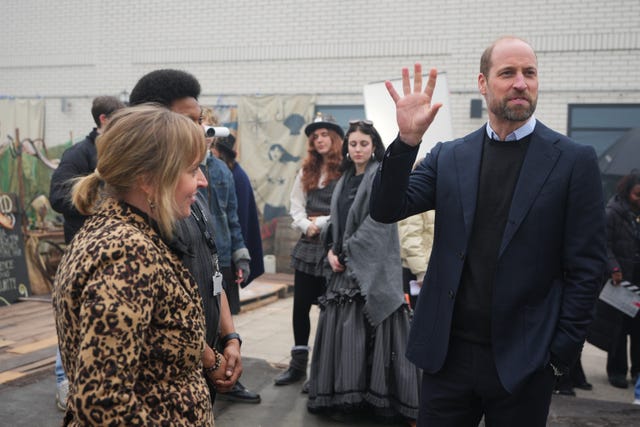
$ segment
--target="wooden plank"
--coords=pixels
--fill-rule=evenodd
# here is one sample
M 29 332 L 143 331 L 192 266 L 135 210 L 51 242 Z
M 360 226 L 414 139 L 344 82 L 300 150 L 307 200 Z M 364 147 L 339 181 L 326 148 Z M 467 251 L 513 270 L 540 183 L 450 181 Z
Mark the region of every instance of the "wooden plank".
M 0 348 L 1 348 L 12 345 L 16 342 L 12 340 L 8 340 L 1 338 L 0 339 Z
M 19 343 L 27 343 L 44 339 L 48 338 L 52 336 L 56 336 L 56 331 L 55 327 L 52 326 L 44 328 L 36 328 L 35 327 L 33 331 L 15 330 L 10 333 L 5 333 L 3 330 L 0 334 L 0 338 L 7 340 L 13 341 Z
M 270 303 L 274 302 L 279 299 L 278 294 L 274 294 L 269 296 L 246 303 L 241 306 L 241 312 L 246 312 L 263 306 Z
M 46 304 L 48 305 L 41 305 L 34 307 L 26 307 L 18 311 L 14 311 L 2 312 L 7 308 L 0 308 L 0 322 L 5 323 L 10 323 L 19 319 L 25 319 L 37 316 L 49 316 L 53 317 L 54 313 L 53 306 Z
M 33 352 L 49 347 L 53 346 L 57 346 L 57 336 L 54 336 L 24 345 L 16 347 L 9 348 L 8 353 L 25 354 Z
M 3 371 L 5 372 L 0 372 L 0 384 L 4 384 L 15 380 L 26 375 L 26 374 L 21 372 L 15 371 Z
M 55 333 L 55 323 L 53 317 L 42 317 L 44 318 L 26 319 L 21 324 L 4 325 L 0 324 L 0 339 L 16 341 L 21 341 L 26 337 Z
M 271 274 L 264 274 L 254 280 L 249 286 L 250 287 L 255 285 L 259 285 L 264 283 L 267 284 L 272 284 L 276 283 L 283 284 L 293 284 L 293 275 L 284 273 L 273 273 Z
M 54 372 L 54 368 L 56 356 L 54 355 L 44 358 L 39 358 L 32 363 L 20 366 L 16 370 L 25 374 L 32 373 L 36 371 L 45 370 L 51 370 L 51 372 Z
M 263 284 L 260 286 L 253 287 L 251 286 L 247 287 L 240 290 L 240 299 L 244 305 L 244 303 L 248 303 L 256 299 L 263 298 L 270 295 L 274 294 L 278 294 L 281 290 L 286 288 L 286 285 L 280 284 Z
M 1 371 L 7 371 L 11 370 L 20 371 L 24 371 L 25 367 L 46 359 L 56 356 L 56 347 L 48 347 L 43 349 L 25 354 L 13 354 L 7 353 L 2 355 L 0 359 Z
M 9 325 L 4 325 L 0 331 L 3 335 L 15 333 L 17 331 L 22 331 L 23 334 L 28 334 L 32 330 L 38 329 L 55 328 L 55 323 L 53 317 L 43 318 L 25 319 L 22 323 Z
M 48 312 L 52 312 L 53 310 L 51 303 L 43 302 L 19 302 L 6 306 L 0 306 L 0 322 L 18 317 L 29 317 L 35 313 Z

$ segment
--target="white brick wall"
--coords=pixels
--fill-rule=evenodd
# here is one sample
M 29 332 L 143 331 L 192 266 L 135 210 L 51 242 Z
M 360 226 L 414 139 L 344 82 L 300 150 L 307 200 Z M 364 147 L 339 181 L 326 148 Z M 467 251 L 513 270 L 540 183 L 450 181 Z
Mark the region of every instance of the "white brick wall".
M 51 146 L 67 140 L 71 131 L 74 137 L 83 137 L 91 127 L 90 105 L 93 96 L 129 92 L 139 77 L 153 69 L 170 67 L 186 69 L 202 82 L 204 103 L 235 104 L 238 96 L 273 93 L 315 93 L 320 104 L 362 104 L 362 86 L 369 82 L 398 77 L 400 68 L 418 62 L 446 71 L 450 90 L 454 133 L 460 135 L 478 127 L 484 120 L 469 118 L 469 99 L 479 98 L 476 85 L 480 52 L 493 40 L 502 34 L 514 34 L 529 40 L 538 52 L 540 71 L 540 97 L 536 116 L 558 131 L 566 132 L 568 103 L 640 103 L 640 1 L 560 0 L 496 2 L 403 0 L 370 2 L 365 0 L 308 2 L 290 0 L 178 1 L 147 0 L 98 2 L 94 0 L 4 0 L 0 2 L 0 96 L 46 97 L 46 140 Z M 60 107 L 62 96 L 71 101 L 71 110 L 63 114 Z

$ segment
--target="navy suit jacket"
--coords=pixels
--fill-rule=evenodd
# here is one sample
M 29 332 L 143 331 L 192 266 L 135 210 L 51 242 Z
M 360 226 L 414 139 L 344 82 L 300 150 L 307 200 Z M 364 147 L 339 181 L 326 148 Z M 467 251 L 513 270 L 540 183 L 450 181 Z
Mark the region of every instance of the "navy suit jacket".
M 499 377 L 506 390 L 513 392 L 534 372 L 548 366 L 551 355 L 568 366 L 577 358 L 584 342 L 606 261 L 604 206 L 597 159 L 593 147 L 578 144 L 537 121 L 514 192 L 498 255 L 493 295 L 491 328 L 492 348 Z M 454 307 L 474 220 L 485 126 L 460 139 L 445 143 L 438 143 L 415 170 L 411 171 L 418 150 L 396 140 L 388 149 L 374 181 L 371 199 L 371 217 L 382 222 L 393 222 L 426 210 L 435 209 L 435 232 L 433 249 L 413 320 L 406 357 L 428 373 L 435 373 L 441 369 L 446 359 Z

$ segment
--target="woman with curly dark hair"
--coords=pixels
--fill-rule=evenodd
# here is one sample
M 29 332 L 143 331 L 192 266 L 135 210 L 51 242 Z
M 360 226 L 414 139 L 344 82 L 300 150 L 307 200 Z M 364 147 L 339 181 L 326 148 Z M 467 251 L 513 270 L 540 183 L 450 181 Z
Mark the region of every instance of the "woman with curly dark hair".
M 292 320 L 294 335 L 294 346 L 291 351 L 291 359 L 289 368 L 275 379 L 275 385 L 287 385 L 300 381 L 306 377 L 309 349 L 310 321 L 309 314 L 311 307 L 323 293 L 325 288 L 325 280 L 322 276 L 320 262 L 326 252 L 320 238 L 320 231 L 328 219 L 331 197 L 336 183 L 340 175 L 340 164 L 342 160 L 342 145 L 343 129 L 329 116 L 324 116 L 319 113 L 315 120 L 304 129 L 308 139 L 307 155 L 297 175 L 292 190 L 290 200 L 290 213 L 293 219 L 292 227 L 302 233 L 293 250 L 291 264 L 294 269 L 294 299 Z

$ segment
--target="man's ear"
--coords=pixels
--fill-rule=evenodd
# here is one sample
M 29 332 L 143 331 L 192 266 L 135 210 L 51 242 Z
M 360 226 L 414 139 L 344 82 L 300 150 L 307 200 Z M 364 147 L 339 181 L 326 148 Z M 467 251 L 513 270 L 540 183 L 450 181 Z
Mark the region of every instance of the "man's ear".
M 487 82 L 486 78 L 483 73 L 479 73 L 478 78 L 478 87 L 480 94 L 485 95 L 486 95 L 486 86 Z
M 104 113 L 99 115 L 100 129 L 102 129 L 105 127 L 109 120 L 106 114 L 105 115 Z

